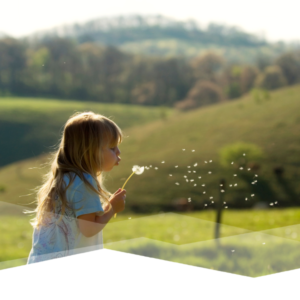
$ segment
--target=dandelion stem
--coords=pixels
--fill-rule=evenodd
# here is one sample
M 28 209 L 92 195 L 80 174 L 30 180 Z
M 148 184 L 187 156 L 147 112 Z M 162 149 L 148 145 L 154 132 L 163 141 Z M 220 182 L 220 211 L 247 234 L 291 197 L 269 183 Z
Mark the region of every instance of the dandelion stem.
M 134 174 L 136 171 L 134 171 L 127 179 L 124 184 L 122 188 L 122 190 L 123 190 L 126 184 L 129 180 Z
M 137 171 L 134 171 L 127 179 L 122 187 L 121 191 L 122 190 L 123 190 L 126 184 L 129 180 L 135 173 Z M 114 218 L 116 218 L 117 213 L 116 215 L 115 213 Z

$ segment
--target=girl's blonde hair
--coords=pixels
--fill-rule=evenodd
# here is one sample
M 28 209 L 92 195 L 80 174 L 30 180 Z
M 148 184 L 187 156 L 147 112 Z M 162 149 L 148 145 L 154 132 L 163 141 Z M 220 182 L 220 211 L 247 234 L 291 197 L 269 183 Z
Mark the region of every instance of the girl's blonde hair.
M 37 201 L 36 216 L 31 224 L 37 228 L 41 225 L 46 225 L 46 215 L 52 212 L 56 213 L 57 199 L 61 200 L 61 219 L 64 215 L 65 209 L 70 207 L 66 198 L 66 190 L 71 185 L 74 180 L 75 176 L 71 177 L 68 186 L 64 182 L 64 175 L 73 172 L 90 188 L 95 192 L 99 194 L 102 204 L 106 207 L 111 205 L 108 200 L 111 194 L 103 187 L 102 164 L 102 148 L 107 145 L 111 147 L 117 146 L 122 140 L 122 133 L 120 128 L 111 120 L 101 115 L 89 112 L 75 114 L 66 122 L 58 150 L 54 153 L 51 162 L 51 170 L 45 177 L 44 183 L 39 189 L 37 193 Z M 94 178 L 97 184 L 97 190 L 88 182 L 82 173 L 88 173 Z

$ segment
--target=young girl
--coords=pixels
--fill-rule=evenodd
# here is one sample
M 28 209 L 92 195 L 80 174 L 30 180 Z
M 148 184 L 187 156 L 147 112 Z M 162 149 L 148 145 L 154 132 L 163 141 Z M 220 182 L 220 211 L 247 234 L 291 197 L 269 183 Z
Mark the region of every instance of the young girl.
M 76 114 L 69 119 L 64 128 L 59 148 L 55 154 L 52 163 L 51 170 L 48 174 L 44 183 L 37 193 L 37 201 L 36 216 L 32 224 L 34 228 L 32 247 L 27 264 L 103 248 L 102 230 L 114 214 L 124 210 L 125 204 L 126 191 L 119 189 L 113 194 L 108 193 L 103 186 L 103 172 L 107 172 L 120 163 L 120 151 L 118 146 L 122 139 L 122 133 L 119 127 L 112 121 L 104 116 L 95 114 L 91 112 Z

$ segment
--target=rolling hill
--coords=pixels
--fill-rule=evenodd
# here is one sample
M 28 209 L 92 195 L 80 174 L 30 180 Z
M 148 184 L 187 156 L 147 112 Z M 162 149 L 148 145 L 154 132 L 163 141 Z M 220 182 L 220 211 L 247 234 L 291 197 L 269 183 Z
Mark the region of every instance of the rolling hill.
M 232 208 L 237 207 L 251 207 L 257 202 L 263 201 L 278 207 L 299 204 L 300 187 L 298 183 L 300 178 L 300 162 L 299 158 L 300 142 L 299 138 L 300 122 L 299 105 L 300 85 L 273 91 L 270 99 L 263 102 L 257 102 L 250 94 L 238 100 L 208 107 L 189 112 L 170 115 L 166 120 L 158 119 L 146 124 L 125 128 L 126 138 L 120 147 L 122 160 L 120 165 L 107 175 L 107 186 L 111 192 L 122 186 L 126 178 L 130 175 L 132 166 L 137 164 L 149 167 L 142 175 L 133 177 L 126 186 L 128 208 L 138 211 L 155 211 L 166 210 L 174 208 L 174 201 L 181 198 L 186 199 L 191 198 L 190 204 L 197 208 L 206 209 L 215 205 L 212 201 L 218 200 L 220 196 L 220 179 L 225 179 L 226 183 L 225 191 L 223 195 L 224 207 Z M 41 164 L 45 162 L 46 156 L 14 163 L 0 169 L 0 185 L 4 188 L 0 196 L 0 201 L 18 204 L 26 204 L 33 200 L 34 196 L 22 197 L 18 196 L 28 194 L 32 188 L 41 183 L 41 175 L 46 172 L 47 168 L 40 168 Z M 218 151 L 224 146 L 238 141 L 251 143 L 261 147 L 265 155 L 265 159 L 260 165 L 260 169 L 247 171 L 238 169 L 236 163 L 228 168 L 220 167 Z M 252 185 L 245 178 L 245 171 L 251 178 L 258 174 L 258 181 L 256 185 Z M 274 168 L 280 166 L 284 171 L 281 181 L 275 176 Z M 119 124 L 118 116 L 113 119 Z

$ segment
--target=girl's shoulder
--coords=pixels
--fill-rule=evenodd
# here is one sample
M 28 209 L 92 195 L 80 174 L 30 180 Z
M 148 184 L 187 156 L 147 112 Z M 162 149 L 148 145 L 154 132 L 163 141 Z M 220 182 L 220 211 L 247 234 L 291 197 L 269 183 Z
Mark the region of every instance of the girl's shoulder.
M 69 185 L 70 181 L 72 181 L 70 187 L 72 187 L 72 189 L 75 189 L 84 184 L 84 182 L 81 177 L 77 174 L 73 172 L 69 172 L 64 175 L 64 181 L 67 186 Z M 87 173 L 82 173 L 85 179 L 93 186 L 97 186 L 96 182 L 92 175 L 91 175 Z

